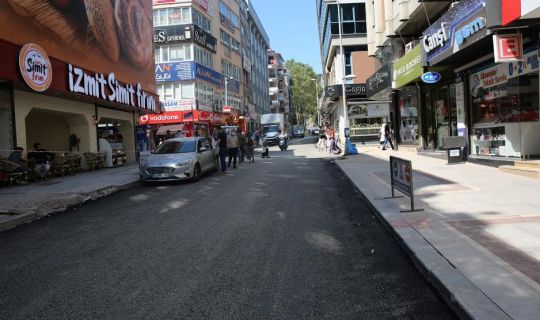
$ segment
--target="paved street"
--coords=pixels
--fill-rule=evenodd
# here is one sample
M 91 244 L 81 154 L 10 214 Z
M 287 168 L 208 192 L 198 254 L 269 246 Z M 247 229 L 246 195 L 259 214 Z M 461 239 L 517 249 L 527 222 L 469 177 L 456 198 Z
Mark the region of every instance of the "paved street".
M 452 319 L 453 315 L 419 273 L 331 161 L 315 158 L 313 145 L 294 146 L 286 153 L 274 152 L 272 158 L 241 165 L 227 176 L 211 175 L 196 183 L 137 186 L 72 210 L 0 234 L 0 319 L 127 319 L 142 318 L 165 319 Z

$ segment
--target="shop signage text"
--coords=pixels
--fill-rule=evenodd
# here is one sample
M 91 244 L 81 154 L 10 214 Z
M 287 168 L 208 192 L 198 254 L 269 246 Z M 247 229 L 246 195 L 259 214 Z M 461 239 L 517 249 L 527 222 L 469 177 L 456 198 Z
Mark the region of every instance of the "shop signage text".
M 423 32 L 423 45 L 424 51 L 427 55 L 427 60 L 431 66 L 449 57 L 453 54 L 469 46 L 488 35 L 486 16 L 486 1 L 480 0 L 462 0 L 451 8 L 431 26 Z
M 439 73 L 435 72 L 427 72 L 423 74 L 422 74 L 421 78 L 424 83 L 433 84 L 438 82 L 441 80 L 441 76 Z
M 443 47 L 445 42 L 448 41 L 448 38 L 446 30 L 446 25 L 445 23 L 441 23 L 441 28 L 437 30 L 436 31 L 436 32 L 430 35 L 424 36 L 424 38 L 423 43 L 425 52 L 428 53 L 437 48 L 438 47 Z
M 154 29 L 154 43 L 159 44 L 163 44 L 181 42 L 192 41 L 215 53 L 217 44 L 217 39 L 196 25 L 188 24 L 184 25 L 164 26 Z
M 221 83 L 221 74 L 218 72 L 212 69 L 202 65 L 195 63 L 195 78 L 200 79 L 220 87 Z
M 365 98 L 367 90 L 366 85 L 362 83 L 363 84 L 346 84 L 345 87 L 347 98 Z M 332 85 L 334 86 L 325 87 L 325 96 L 333 100 L 337 100 L 342 94 L 342 85 Z
M 539 62 L 538 49 L 525 55 L 522 61 L 504 63 L 498 64 L 492 67 L 482 70 L 471 75 L 470 78 L 471 93 L 475 98 L 479 89 L 486 89 L 500 85 L 505 83 L 509 80 L 524 74 L 538 72 L 540 63 Z
M 424 70 L 423 65 L 423 59 L 422 52 L 420 49 L 421 45 L 417 45 L 416 47 L 411 50 L 401 58 L 394 62 L 393 67 L 393 80 L 392 87 L 395 89 L 399 88 L 417 79 L 422 75 Z
M 162 110 L 167 111 L 175 111 L 190 110 L 197 109 L 196 99 L 179 99 L 177 100 L 166 100 L 161 102 Z
M 73 67 L 70 63 L 68 66 L 68 77 L 69 89 L 71 92 L 78 93 L 97 98 L 111 101 L 139 108 L 154 111 L 156 103 L 155 98 L 144 91 L 139 82 L 136 86 L 129 84 L 123 84 L 116 80 L 114 73 L 110 73 L 107 77 L 99 73 L 92 75 L 87 74 L 82 68 Z
M 194 69 L 194 62 L 190 61 L 182 61 L 184 62 L 164 63 L 156 64 L 155 68 L 156 82 L 168 82 L 175 81 L 192 80 L 195 78 Z
M 29 43 L 22 48 L 19 55 L 19 67 L 22 77 L 29 87 L 36 91 L 41 92 L 46 91 L 49 87 L 51 83 L 53 74 L 52 73 L 52 67 L 47 54 L 41 47 L 35 44 Z
M 161 114 L 149 114 L 139 117 L 139 124 L 170 124 L 188 122 L 201 122 L 220 123 L 224 123 L 224 118 L 222 114 L 212 112 L 196 110 L 190 110 L 186 111 L 175 111 L 165 112 Z

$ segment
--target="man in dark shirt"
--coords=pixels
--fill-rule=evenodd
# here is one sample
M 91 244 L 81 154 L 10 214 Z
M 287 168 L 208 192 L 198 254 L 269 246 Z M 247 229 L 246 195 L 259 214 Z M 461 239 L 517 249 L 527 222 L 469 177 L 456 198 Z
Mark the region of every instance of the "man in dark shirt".
M 227 134 L 225 129 L 221 129 L 218 135 L 217 142 L 218 149 L 221 168 L 221 173 L 225 175 L 227 168 L 226 161 L 226 157 L 228 152 L 227 143 Z

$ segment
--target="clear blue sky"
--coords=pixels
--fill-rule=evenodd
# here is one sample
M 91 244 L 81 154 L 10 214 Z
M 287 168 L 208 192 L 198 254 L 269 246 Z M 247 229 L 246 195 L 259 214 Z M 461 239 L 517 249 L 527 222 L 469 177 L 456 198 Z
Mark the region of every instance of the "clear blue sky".
M 319 44 L 319 39 L 316 14 L 316 5 L 314 0 L 251 0 L 253 6 L 270 39 L 270 44 L 273 49 L 281 53 L 285 60 L 293 59 L 299 62 L 305 63 L 312 66 L 317 74 L 322 72 Z

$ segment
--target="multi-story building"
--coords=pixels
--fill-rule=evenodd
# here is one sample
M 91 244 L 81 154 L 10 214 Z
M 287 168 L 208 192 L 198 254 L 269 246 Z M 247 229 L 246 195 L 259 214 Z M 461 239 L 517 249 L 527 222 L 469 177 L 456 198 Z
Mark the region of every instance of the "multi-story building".
M 269 113 L 283 113 L 286 119 L 290 111 L 290 77 L 284 65 L 284 60 L 281 54 L 271 49 L 267 49 L 268 61 L 268 69 L 269 75 L 268 75 L 270 102 L 270 108 Z
M 154 1 L 154 33 L 157 91 L 166 112 L 191 111 L 220 112 L 225 111 L 230 115 L 226 121 L 237 125 L 244 108 L 242 77 L 242 63 L 240 5 L 237 0 L 220 0 L 216 1 L 200 0 L 187 1 L 170 0 L 166 1 Z M 207 135 L 209 127 L 202 124 L 198 127 L 192 119 L 193 131 Z
M 269 112 L 269 83 L 267 50 L 269 47 L 269 38 L 252 5 L 250 0 L 245 0 L 247 4 L 247 29 L 245 33 L 247 47 L 243 48 L 243 53 L 245 58 L 244 63 L 244 69 L 250 62 L 251 68 L 249 72 L 249 99 L 248 110 L 252 125 L 251 128 L 257 128 L 260 124 L 260 115 Z
M 537 137 L 540 132 L 539 65 L 539 30 L 538 23 L 540 4 L 536 2 L 496 0 L 472 0 L 428 2 L 376 0 L 368 3 L 370 53 L 376 56 L 389 66 L 385 72 L 376 71 L 368 82 L 373 84 L 370 97 L 380 98 L 386 92 L 392 95 L 396 138 L 400 144 L 409 144 L 420 150 L 435 151 L 458 145 L 469 158 L 493 159 L 524 158 L 540 155 L 540 148 Z
M 317 12 L 324 87 L 322 103 L 320 104 L 321 118 L 325 125 L 335 127 L 342 138 L 345 133 L 345 128 L 364 128 L 368 125 L 375 126 L 389 115 L 379 109 L 384 108 L 377 105 L 371 106 L 372 103 L 365 101 L 366 93 L 365 81 L 379 66 L 378 60 L 368 56 L 365 1 L 316 0 Z M 351 130 L 351 134 L 362 135 L 369 132 Z M 369 112 L 373 108 L 377 108 L 373 112 Z

